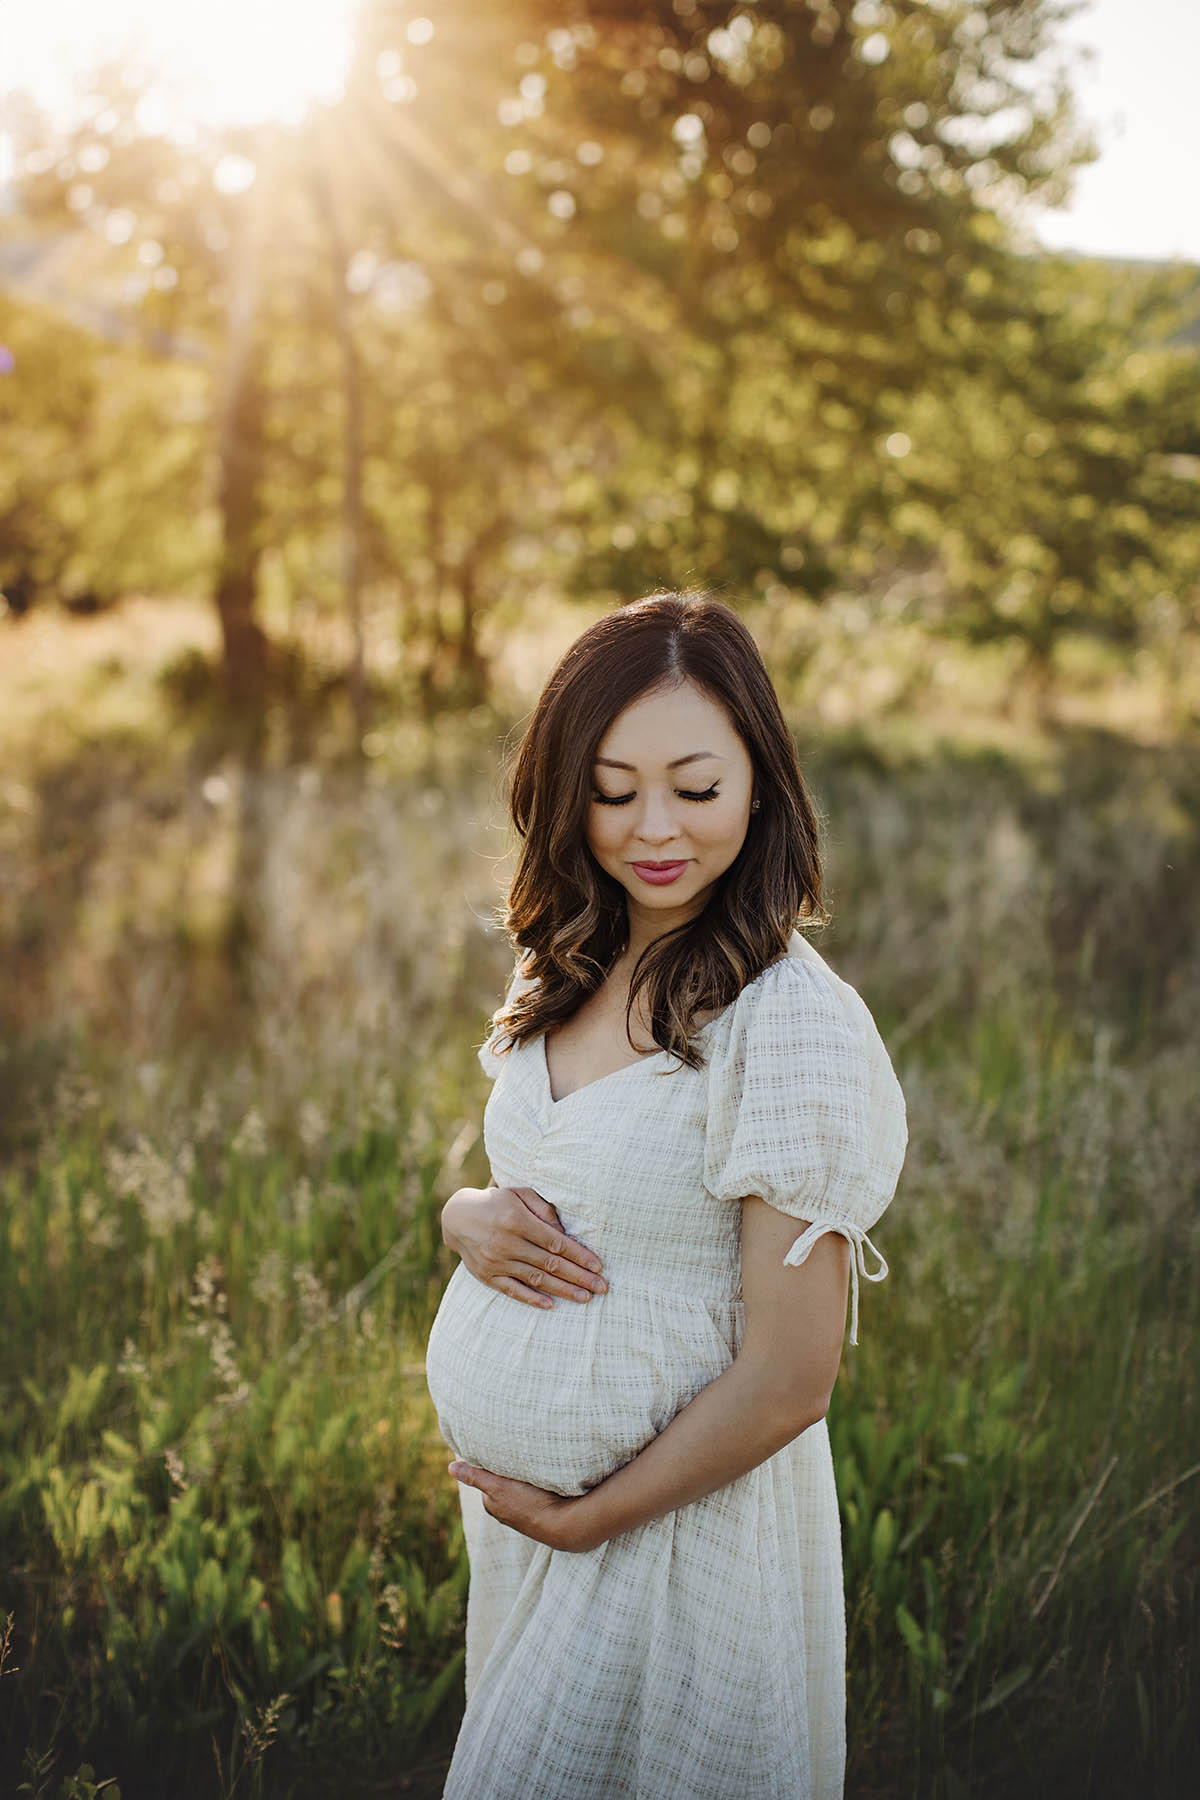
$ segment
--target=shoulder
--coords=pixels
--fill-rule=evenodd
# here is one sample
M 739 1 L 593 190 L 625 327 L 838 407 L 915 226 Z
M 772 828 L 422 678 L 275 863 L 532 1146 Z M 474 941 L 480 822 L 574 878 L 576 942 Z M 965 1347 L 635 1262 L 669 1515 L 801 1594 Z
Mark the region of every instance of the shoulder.
M 867 1008 L 855 989 L 835 972 L 808 941 L 793 932 L 787 952 L 744 987 L 734 1002 L 710 1026 L 714 1046 L 720 1042 L 774 1035 L 786 1042 L 812 1031 L 860 1037 L 871 1018 Z
M 478 1048 L 477 1057 L 485 1073 L 494 1080 L 503 1067 L 503 1057 L 511 1047 L 509 1036 L 496 1022 L 515 1000 L 537 984 L 535 979 L 523 973 L 522 966 L 523 959 L 519 959 L 508 983 L 502 1005 L 491 1018 L 489 1034 L 484 1043 Z
M 710 1104 L 724 1099 L 740 1105 L 747 1095 L 757 1093 L 789 1108 L 802 1098 L 809 1105 L 822 1097 L 831 1106 L 842 1108 L 855 1096 L 878 1121 L 890 1121 L 900 1131 L 904 1112 L 903 1096 L 887 1051 L 869 1009 L 854 987 L 838 975 L 806 940 L 793 933 L 787 953 L 742 990 L 736 1001 L 712 1025 L 706 1037 Z

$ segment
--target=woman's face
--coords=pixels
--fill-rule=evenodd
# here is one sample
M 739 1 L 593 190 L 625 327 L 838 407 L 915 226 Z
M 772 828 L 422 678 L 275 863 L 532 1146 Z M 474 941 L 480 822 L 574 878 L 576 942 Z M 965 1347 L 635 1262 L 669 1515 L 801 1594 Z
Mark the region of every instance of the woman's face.
M 601 739 L 592 772 L 593 794 L 587 817 L 586 840 L 599 865 L 622 885 L 628 897 L 631 932 L 664 931 L 702 911 L 718 878 L 729 868 L 743 845 L 750 817 L 754 773 L 750 757 L 725 708 L 688 679 L 677 685 L 652 689 L 635 700 L 612 722 Z

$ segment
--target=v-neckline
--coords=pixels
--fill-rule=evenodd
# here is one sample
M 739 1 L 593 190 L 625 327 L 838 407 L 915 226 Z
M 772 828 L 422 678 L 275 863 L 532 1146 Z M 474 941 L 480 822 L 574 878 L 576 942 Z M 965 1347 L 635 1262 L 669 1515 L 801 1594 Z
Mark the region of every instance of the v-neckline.
M 553 1094 L 546 1047 L 547 1032 L 538 1033 L 542 1079 L 549 1110 L 556 1111 L 573 1098 L 647 1063 L 671 1054 L 660 1047 L 654 1051 L 645 1053 L 618 1067 L 581 1085 L 556 1099 Z M 715 1013 L 698 1028 L 697 1035 L 706 1033 L 716 1021 L 730 1011 L 747 989 L 757 983 L 770 969 L 791 958 L 801 961 L 809 960 L 802 954 L 798 956 L 790 947 L 791 942 L 798 939 L 808 951 L 812 949 L 798 932 L 793 932 L 789 941 L 789 949 L 771 963 L 740 991 L 738 996 Z M 819 962 L 819 953 L 812 952 Z
M 626 1063 L 571 1090 L 556 1099 L 553 1094 L 547 1051 L 547 1033 L 543 1032 L 539 1036 L 542 1071 L 547 1100 L 551 1110 L 557 1110 L 575 1097 L 645 1064 L 669 1054 L 660 1047 L 653 1051 L 641 1054 Z

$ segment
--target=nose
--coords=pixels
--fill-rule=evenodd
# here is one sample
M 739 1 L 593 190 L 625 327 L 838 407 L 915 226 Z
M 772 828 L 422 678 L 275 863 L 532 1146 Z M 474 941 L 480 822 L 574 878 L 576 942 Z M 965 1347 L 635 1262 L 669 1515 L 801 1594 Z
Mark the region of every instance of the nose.
M 640 841 L 653 848 L 659 848 L 669 843 L 680 835 L 679 825 L 671 797 L 648 794 L 645 800 L 637 834 Z

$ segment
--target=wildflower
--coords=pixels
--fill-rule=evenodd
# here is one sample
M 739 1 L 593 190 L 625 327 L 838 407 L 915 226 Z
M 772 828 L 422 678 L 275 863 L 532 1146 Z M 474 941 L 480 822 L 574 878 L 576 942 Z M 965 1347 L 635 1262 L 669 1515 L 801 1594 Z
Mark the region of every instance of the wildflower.
M 235 1155 L 249 1157 L 260 1156 L 266 1153 L 268 1147 L 265 1124 L 257 1108 L 251 1105 L 244 1116 L 233 1139 L 232 1148 Z
M 298 1133 L 305 1150 L 310 1154 L 317 1150 L 323 1142 L 329 1129 L 329 1121 L 322 1107 L 312 1098 L 303 1100 L 299 1109 L 297 1124 Z
M 208 1331 L 210 1356 L 215 1373 L 228 1393 L 235 1391 L 240 1386 L 240 1372 L 237 1361 L 235 1343 L 231 1332 L 224 1320 L 215 1319 Z
M 193 1273 L 192 1290 L 188 1300 L 189 1306 L 197 1313 L 225 1314 L 227 1303 L 223 1285 L 224 1271 L 219 1259 L 209 1257 L 199 1264 Z
M 292 1198 L 292 1214 L 297 1223 L 305 1223 L 311 1215 L 314 1202 L 314 1192 L 311 1183 L 306 1176 L 301 1176 L 294 1187 Z
M 397 1110 L 394 1086 L 388 1079 L 378 1075 L 371 1083 L 366 1100 L 366 1116 L 368 1125 L 377 1129 L 386 1130 L 395 1124 Z
M 380 1595 L 380 1638 L 387 1647 L 398 1650 L 403 1646 L 407 1633 L 407 1620 L 404 1594 L 397 1584 L 388 1584 Z
M 222 1122 L 219 1104 L 211 1091 L 204 1094 L 193 1120 L 193 1129 L 196 1137 L 201 1140 L 206 1140 L 219 1134 Z
M 279 1721 L 292 1696 L 285 1692 L 272 1699 L 266 1706 L 257 1709 L 254 1718 L 242 1721 L 242 1730 L 246 1745 L 246 1762 L 248 1766 L 260 1761 L 277 1736 Z
M 285 1258 L 280 1251 L 272 1249 L 266 1252 L 259 1262 L 251 1279 L 250 1286 L 252 1295 L 260 1304 L 269 1307 L 278 1303 L 283 1297 L 286 1269 Z
M 325 1199 L 330 1210 L 339 1210 L 349 1219 L 354 1219 L 359 1207 L 359 1197 L 355 1189 L 348 1184 L 340 1181 L 332 1181 L 325 1186 Z
M 293 1281 L 298 1296 L 301 1318 L 307 1331 L 319 1330 L 328 1322 L 331 1310 L 329 1297 L 324 1286 L 310 1264 L 304 1262 L 293 1271 Z
M 152 1098 L 157 1094 L 162 1080 L 162 1065 L 153 1061 L 148 1061 L 137 1065 L 136 1073 L 139 1083 L 146 1094 Z
M 135 1199 L 142 1213 L 147 1229 L 152 1237 L 166 1237 L 191 1222 L 194 1208 L 188 1188 L 189 1168 L 169 1161 L 140 1133 L 132 1150 L 124 1151 L 113 1145 L 106 1152 L 105 1167 L 110 1185 L 121 1195 Z
M 99 1107 L 100 1099 L 98 1091 L 90 1081 L 77 1071 L 68 1071 L 60 1075 L 55 1087 L 52 1108 L 54 1113 L 64 1125 L 75 1125 Z
M 80 1222 L 91 1246 L 101 1250 L 114 1247 L 121 1239 L 120 1221 L 112 1215 L 104 1212 L 104 1198 L 89 1188 L 83 1195 L 80 1202 Z

